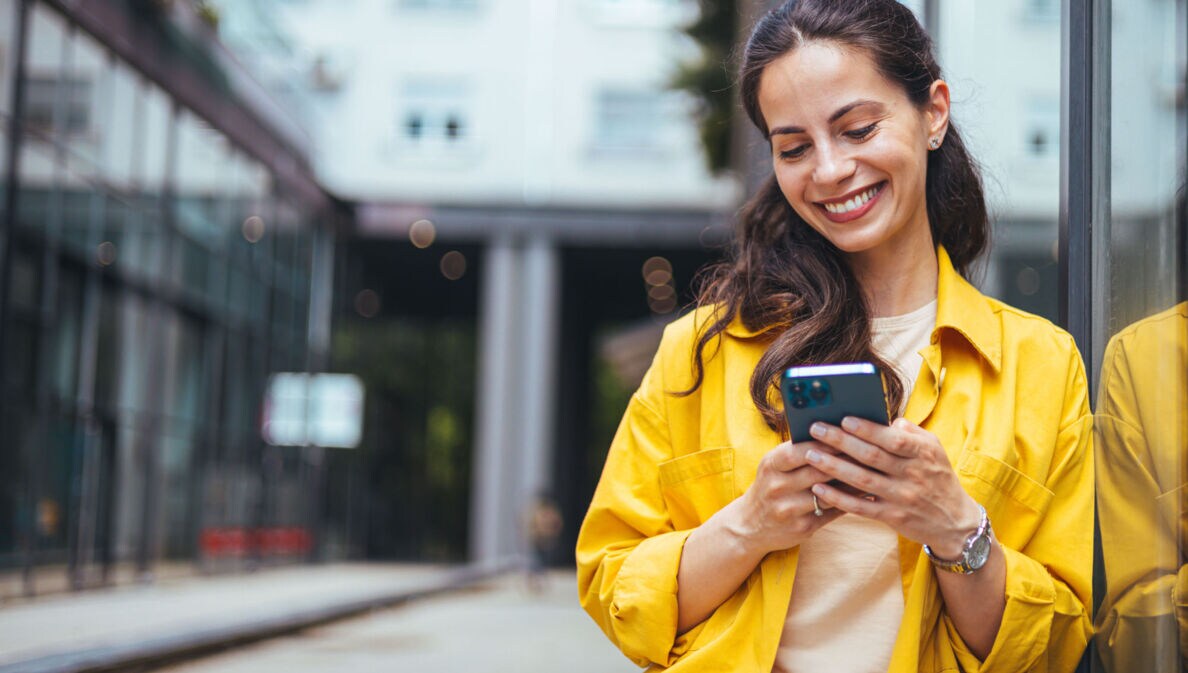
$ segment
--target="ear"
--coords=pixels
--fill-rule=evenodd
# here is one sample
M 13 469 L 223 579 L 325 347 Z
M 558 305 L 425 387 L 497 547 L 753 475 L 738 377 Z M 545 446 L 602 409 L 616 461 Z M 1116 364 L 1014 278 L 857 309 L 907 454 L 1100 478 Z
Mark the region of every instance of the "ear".
M 929 100 L 926 104 L 924 110 L 928 124 L 928 139 L 937 138 L 943 143 L 945 132 L 947 131 L 950 109 L 950 90 L 945 80 L 937 79 L 930 86 Z

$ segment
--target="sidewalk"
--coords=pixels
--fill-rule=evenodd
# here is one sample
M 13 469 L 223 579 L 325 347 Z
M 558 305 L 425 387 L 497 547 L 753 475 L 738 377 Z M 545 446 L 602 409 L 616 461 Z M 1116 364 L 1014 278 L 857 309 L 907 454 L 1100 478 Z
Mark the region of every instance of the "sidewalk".
M 497 573 L 492 569 L 464 566 L 340 564 L 321 566 L 296 566 L 228 576 L 188 578 L 154 584 L 52 596 L 27 603 L 0 607 L 0 673 L 81 673 L 164 661 L 199 652 L 265 638 L 444 591 L 461 588 Z

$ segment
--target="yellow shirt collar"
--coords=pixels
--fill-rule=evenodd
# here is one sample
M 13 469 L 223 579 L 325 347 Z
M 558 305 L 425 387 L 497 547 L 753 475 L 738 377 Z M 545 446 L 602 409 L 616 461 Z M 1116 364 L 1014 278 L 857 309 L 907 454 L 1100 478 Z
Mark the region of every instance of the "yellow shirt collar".
M 951 329 L 966 339 L 975 349 L 997 372 L 1001 369 L 1002 339 L 1001 322 L 994 313 L 990 301 L 960 275 L 953 267 L 948 254 L 942 245 L 937 247 L 938 266 L 938 303 L 937 322 L 932 334 L 932 343 L 938 343 L 942 329 Z
M 988 300 L 954 269 L 948 254 L 942 245 L 937 247 L 938 270 L 938 298 L 937 321 L 932 334 L 932 343 L 938 343 L 942 329 L 950 329 L 960 335 L 997 371 L 1001 368 L 1001 326 L 994 313 Z M 768 326 L 755 330 L 748 329 L 736 315 L 726 329 L 727 334 L 740 339 L 748 339 L 760 336 L 773 328 Z

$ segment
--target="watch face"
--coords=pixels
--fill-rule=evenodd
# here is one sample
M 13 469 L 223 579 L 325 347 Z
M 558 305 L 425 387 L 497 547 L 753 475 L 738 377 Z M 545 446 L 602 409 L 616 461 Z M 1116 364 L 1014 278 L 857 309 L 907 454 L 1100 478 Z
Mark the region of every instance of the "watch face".
M 985 534 L 974 541 L 966 556 L 968 565 L 971 570 L 977 570 L 984 566 L 988 559 L 991 549 L 991 539 L 989 534 Z

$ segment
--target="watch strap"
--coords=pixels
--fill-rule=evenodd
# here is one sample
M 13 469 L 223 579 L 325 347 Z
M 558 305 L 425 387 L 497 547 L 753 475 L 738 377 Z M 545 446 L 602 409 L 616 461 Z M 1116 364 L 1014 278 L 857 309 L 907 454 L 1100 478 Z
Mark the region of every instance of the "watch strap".
M 990 535 L 990 525 L 987 512 L 982 505 L 978 504 L 981 517 L 978 527 L 965 541 L 961 556 L 955 560 L 944 559 L 936 556 L 928 545 L 924 545 L 923 549 L 933 565 L 939 569 L 958 574 L 971 574 L 982 567 L 984 562 L 976 567 L 971 566 L 971 553 L 979 540 Z

